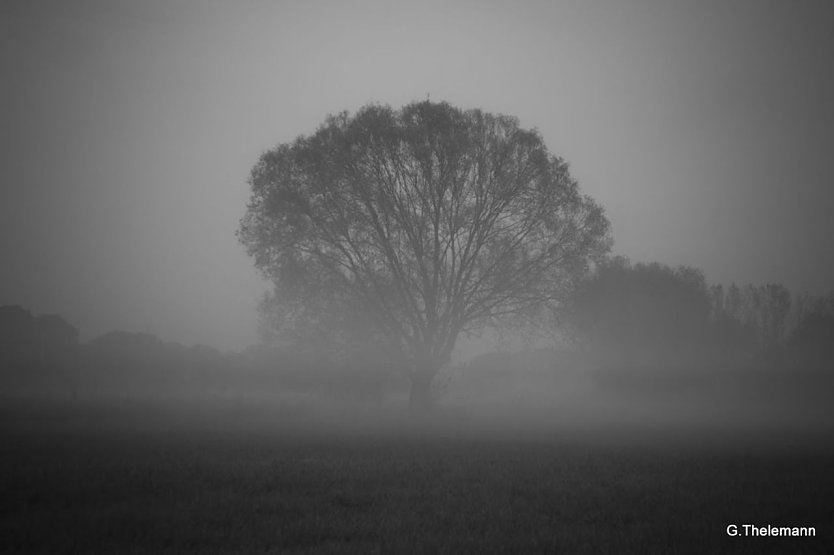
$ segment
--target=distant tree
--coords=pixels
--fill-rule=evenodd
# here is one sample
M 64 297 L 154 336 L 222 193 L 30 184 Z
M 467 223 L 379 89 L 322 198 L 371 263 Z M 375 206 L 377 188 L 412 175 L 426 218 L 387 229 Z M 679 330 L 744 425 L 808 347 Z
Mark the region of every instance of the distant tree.
M 138 333 L 122 331 L 110 331 L 90 341 L 89 346 L 96 351 L 112 355 L 142 358 L 157 352 L 162 348 L 163 342 L 154 335 L 146 333 Z
M 56 387 L 66 387 L 73 392 L 77 364 L 78 331 L 59 315 L 41 315 L 36 317 L 27 310 L 19 306 L 12 305 L 0 307 L 0 372 L 6 379 L 3 387 L 33 391 L 54 391 Z
M 741 315 L 742 298 L 740 289 L 733 283 L 725 292 L 722 285 L 715 285 L 710 288 L 711 298 L 710 345 L 715 359 L 713 363 L 736 366 L 748 364 L 758 347 L 758 328 L 744 319 Z
M 762 286 L 748 284 L 741 288 L 732 284 L 723 298 L 719 299 L 713 296 L 713 312 L 719 324 L 723 324 L 724 340 L 734 339 L 739 347 L 743 346 L 760 363 L 766 362 L 771 364 L 778 363 L 786 339 L 801 317 L 804 302 L 801 297 L 792 298 L 791 294 L 784 286 L 777 284 L 769 284 Z
M 0 307 L 0 333 L 4 338 L 12 334 L 19 333 L 20 330 L 26 329 L 32 325 L 34 318 L 31 312 L 17 305 L 5 305 Z
M 710 314 L 711 310 L 710 293 L 700 272 L 687 266 L 674 269 L 657 263 L 632 265 L 627 258 L 617 257 L 606 262 L 579 288 L 567 313 L 577 338 L 610 369 L 685 366 L 700 359 L 708 345 Z
M 777 284 L 768 284 L 761 288 L 761 330 L 763 349 L 764 353 L 774 353 L 779 350 L 785 337 L 787 329 L 788 317 L 791 307 L 791 294 L 784 286 Z
M 827 298 L 817 299 L 814 305 L 802 318 L 791 334 L 787 342 L 788 353 L 795 365 L 804 370 L 824 370 L 834 377 L 834 293 Z
M 35 319 L 34 324 L 40 339 L 43 358 L 54 358 L 68 355 L 78 344 L 78 330 L 59 315 L 53 314 L 41 315 Z
M 170 392 L 190 384 L 196 387 L 202 376 L 202 371 L 207 365 L 206 359 L 199 361 L 192 354 L 192 349 L 176 343 L 164 341 L 152 334 L 121 331 L 111 331 L 95 338 L 88 343 L 85 349 L 89 364 L 95 375 L 94 381 L 107 389 L 138 392 Z
M 419 102 L 396 111 L 386 106 L 367 105 L 354 115 L 344 113 L 328 118 L 316 133 L 279 146 L 261 156 L 250 175 L 251 198 L 237 234 L 260 271 L 276 286 L 261 306 L 278 336 L 334 337 L 361 327 L 408 362 L 412 407 L 427 406 L 431 382 L 448 359 L 459 335 L 515 318 L 528 318 L 563 300 L 591 262 L 610 248 L 609 225 L 600 206 L 581 194 L 563 159 L 550 155 L 538 132 L 522 129 L 515 118 L 475 110 L 463 111 L 444 103 Z

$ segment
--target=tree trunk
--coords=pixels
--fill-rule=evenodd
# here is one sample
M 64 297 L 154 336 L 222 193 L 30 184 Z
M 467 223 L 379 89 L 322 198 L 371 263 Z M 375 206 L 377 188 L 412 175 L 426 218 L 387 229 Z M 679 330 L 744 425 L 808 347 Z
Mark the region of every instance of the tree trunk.
M 431 408 L 433 402 L 431 385 L 433 380 L 437 375 L 442 367 L 449 362 L 449 358 L 448 353 L 433 356 L 430 350 L 417 356 L 410 378 L 411 385 L 410 392 L 410 407 L 412 411 L 419 412 L 424 412 Z

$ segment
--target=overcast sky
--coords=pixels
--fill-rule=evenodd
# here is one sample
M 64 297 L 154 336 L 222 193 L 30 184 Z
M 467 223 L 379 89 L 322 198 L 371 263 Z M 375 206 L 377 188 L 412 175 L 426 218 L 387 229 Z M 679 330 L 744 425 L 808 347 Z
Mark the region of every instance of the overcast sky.
M 37 313 L 60 313 L 81 329 L 83 340 L 109 330 L 148 331 L 164 339 L 236 349 L 257 341 L 255 301 L 265 288 L 234 234 L 248 197 L 247 174 L 263 150 L 315 130 L 327 114 L 379 101 L 396 107 L 426 98 L 518 116 L 524 127 L 538 127 L 552 152 L 565 158 L 583 190 L 605 206 L 614 229 L 615 251 L 634 260 L 701 267 L 711 282 L 780 282 L 794 289 L 823 294 L 834 287 L 834 12 L 827 1 L 659 1 L 353 2 L 64 1 L 2 0 L 0 4 L 0 161 L 0 304 L 19 304 Z

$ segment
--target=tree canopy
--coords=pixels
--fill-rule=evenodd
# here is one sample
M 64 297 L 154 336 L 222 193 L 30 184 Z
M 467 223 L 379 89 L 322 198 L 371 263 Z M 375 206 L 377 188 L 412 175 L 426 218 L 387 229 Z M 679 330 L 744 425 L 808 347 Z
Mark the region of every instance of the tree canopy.
M 709 291 L 702 273 L 695 269 L 683 266 L 675 269 L 657 263 L 632 265 L 627 258 L 617 257 L 606 261 L 598 266 L 597 271 L 578 288 L 566 312 L 577 339 L 586 345 L 609 368 L 625 369 L 640 367 L 666 366 L 692 362 L 703 354 L 708 342 L 711 308 Z
M 581 193 L 564 160 L 549 153 L 538 131 L 522 129 L 516 118 L 425 101 L 395 110 L 387 106 L 367 105 L 353 115 L 345 112 L 328 118 L 316 132 L 265 152 L 250 173 L 251 197 L 237 234 L 258 268 L 276 287 L 262 304 L 271 327 L 283 334 L 294 332 L 331 334 L 363 325 L 409 361 L 408 371 L 419 402 L 436 371 L 449 357 L 459 335 L 512 318 L 533 315 L 562 300 L 595 260 L 610 249 L 609 224 L 600 206 Z

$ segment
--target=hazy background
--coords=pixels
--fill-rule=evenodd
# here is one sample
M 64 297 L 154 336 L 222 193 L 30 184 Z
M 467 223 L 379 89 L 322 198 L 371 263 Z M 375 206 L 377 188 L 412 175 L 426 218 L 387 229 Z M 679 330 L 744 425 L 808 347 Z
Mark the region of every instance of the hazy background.
M 221 2 L 11 1 L 0 1 L 0 168 L 0 304 L 20 304 L 37 313 L 59 313 L 80 328 L 84 341 L 112 328 L 149 332 L 168 340 L 237 349 L 256 341 L 256 299 L 266 288 L 233 235 L 248 198 L 247 174 L 262 151 L 315 130 L 327 114 L 378 101 L 398 106 L 426 98 L 518 116 L 525 127 L 538 127 L 551 150 L 567 159 L 583 190 L 605 206 L 614 230 L 616 252 L 640 260 L 702 268 L 711 282 L 776 282 L 817 295 L 834 285 L 834 199 L 831 164 L 834 154 L 834 13 L 828 2 L 705 1 L 609 2 Z

